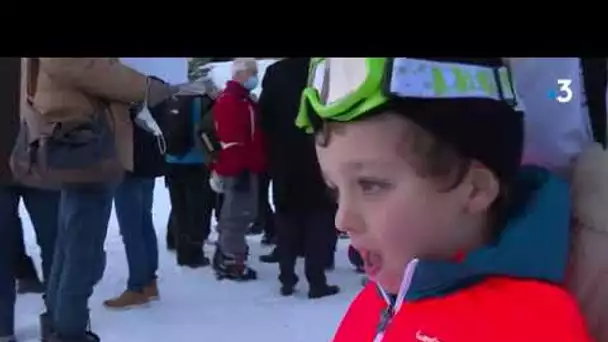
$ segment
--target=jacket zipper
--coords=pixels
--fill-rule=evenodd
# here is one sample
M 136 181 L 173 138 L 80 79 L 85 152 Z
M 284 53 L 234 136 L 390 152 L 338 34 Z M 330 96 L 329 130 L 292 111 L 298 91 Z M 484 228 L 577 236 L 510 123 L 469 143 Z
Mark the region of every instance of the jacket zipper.
M 382 311 L 381 318 L 376 331 L 376 335 L 374 339 L 374 342 L 380 342 L 383 340 L 384 334 L 389 324 L 394 316 L 394 308 L 392 304 L 390 304 Z
M 408 263 L 405 269 L 404 276 L 396 299 L 393 303 L 388 294 L 380 287 L 378 287 L 380 293 L 387 303 L 387 307 L 382 312 L 380 321 L 377 328 L 375 337 L 373 342 L 382 342 L 386 331 L 394 316 L 398 313 L 402 306 L 406 295 L 409 289 L 419 260 L 418 259 L 414 259 Z

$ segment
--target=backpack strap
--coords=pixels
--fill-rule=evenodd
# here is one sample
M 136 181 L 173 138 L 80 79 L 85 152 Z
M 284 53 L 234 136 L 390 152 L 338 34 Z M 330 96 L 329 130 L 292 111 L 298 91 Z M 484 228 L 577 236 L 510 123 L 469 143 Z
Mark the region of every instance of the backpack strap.
M 602 58 L 581 58 L 582 81 L 586 97 L 589 114 L 590 124 L 595 141 L 606 148 L 608 143 L 608 127 L 606 94 L 608 82 L 608 59 Z

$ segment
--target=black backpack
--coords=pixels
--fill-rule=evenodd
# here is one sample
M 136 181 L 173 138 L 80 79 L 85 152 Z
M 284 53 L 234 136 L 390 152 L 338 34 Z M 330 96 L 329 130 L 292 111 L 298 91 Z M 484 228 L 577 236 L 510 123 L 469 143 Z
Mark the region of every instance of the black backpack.
M 175 95 L 166 102 L 166 113 L 163 124 L 163 130 L 166 143 L 166 153 L 173 156 L 179 157 L 185 155 L 194 147 L 200 145 L 200 141 L 201 131 L 203 124 L 203 120 L 209 116 L 214 102 L 212 98 L 207 95 Z M 199 119 L 199 123 L 195 124 L 193 117 L 196 115 Z

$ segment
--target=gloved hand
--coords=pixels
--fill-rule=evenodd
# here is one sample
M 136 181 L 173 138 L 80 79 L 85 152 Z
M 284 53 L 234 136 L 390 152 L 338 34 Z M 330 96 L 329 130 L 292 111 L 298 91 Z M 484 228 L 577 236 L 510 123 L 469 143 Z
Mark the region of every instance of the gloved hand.
M 224 181 L 223 177 L 219 176 L 215 171 L 212 171 L 210 176 L 209 181 L 210 186 L 213 191 L 219 194 L 223 193 L 225 189 Z
M 235 191 L 242 192 L 246 192 L 250 190 L 251 182 L 250 171 L 246 170 L 240 173 L 235 179 L 234 187 Z

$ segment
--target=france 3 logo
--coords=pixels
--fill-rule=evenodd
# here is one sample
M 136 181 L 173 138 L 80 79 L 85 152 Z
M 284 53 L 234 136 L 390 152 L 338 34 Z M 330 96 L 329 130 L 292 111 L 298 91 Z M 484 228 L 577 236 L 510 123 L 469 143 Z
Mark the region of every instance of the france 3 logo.
M 558 89 L 553 89 L 549 90 L 547 94 L 550 99 L 553 99 L 560 103 L 569 103 L 573 98 L 574 94 L 572 88 L 572 79 L 557 79 L 557 85 Z

